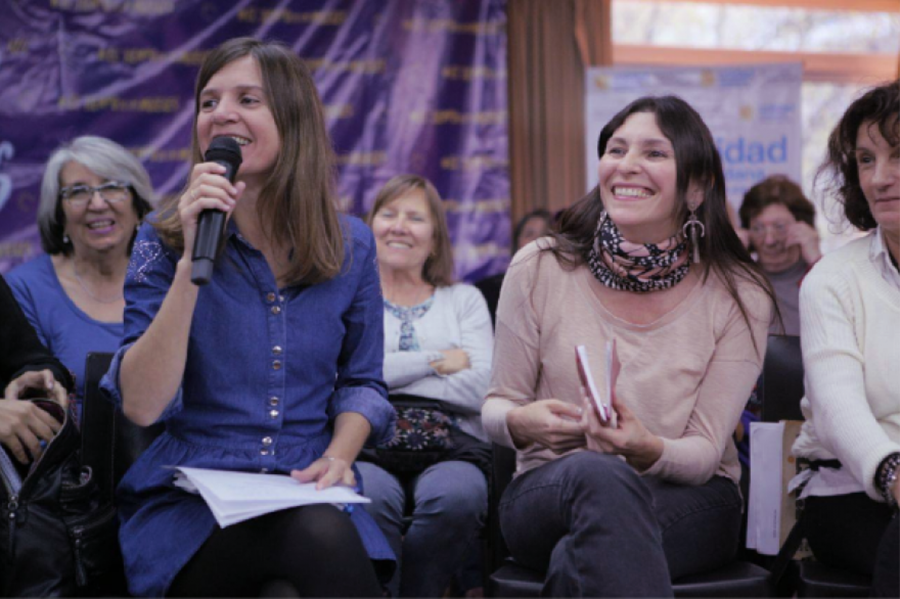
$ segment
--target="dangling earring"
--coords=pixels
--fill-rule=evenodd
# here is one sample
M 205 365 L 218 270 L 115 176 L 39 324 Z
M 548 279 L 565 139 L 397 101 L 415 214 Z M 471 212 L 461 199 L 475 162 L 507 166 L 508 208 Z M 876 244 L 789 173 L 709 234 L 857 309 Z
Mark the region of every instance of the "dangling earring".
M 65 233 L 64 233 L 62 241 L 66 245 L 70 244 L 70 240 L 69 236 Z
M 689 217 L 683 228 L 683 233 L 686 237 L 690 237 L 691 243 L 693 250 L 693 263 L 699 263 L 700 259 L 699 245 L 698 238 L 705 237 L 705 227 L 703 223 L 699 221 L 696 215 L 696 206 L 690 206 L 690 212 Z

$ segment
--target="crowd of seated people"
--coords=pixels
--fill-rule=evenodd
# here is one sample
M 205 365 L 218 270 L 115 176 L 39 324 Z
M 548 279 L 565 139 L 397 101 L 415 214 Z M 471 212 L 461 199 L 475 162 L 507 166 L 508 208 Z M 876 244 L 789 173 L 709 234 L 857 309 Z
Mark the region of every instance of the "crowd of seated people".
M 822 170 L 849 223 L 866 234 L 822 258 L 810 200 L 787 177 L 770 177 L 749 190 L 739 211 L 750 252 L 729 220 L 722 163 L 710 131 L 692 106 L 673 96 L 639 98 L 605 124 L 597 144 L 599 185 L 553 219 L 547 211 L 530 212 L 516 225 L 510 268 L 476 287 L 454 280 L 453 250 L 438 190 L 420 175 L 397 175 L 379 190 L 366 222 L 337 212 L 333 177 L 334 155 L 314 83 L 306 66 L 286 45 L 238 37 L 209 52 L 198 73 L 189 178 L 181 192 L 153 213 L 154 194 L 141 163 L 115 142 L 85 135 L 63 145 L 47 160 L 37 216 L 45 254 L 0 279 L 0 446 L 24 465 L 38 459 L 60 424 L 21 398 L 38 392 L 79 408 L 87 352 L 115 352 L 102 391 L 137 425 L 165 422 L 165 431 L 129 470 L 117 491 L 121 546 L 130 593 L 139 596 L 257 596 L 278 580 L 299 596 L 444 596 L 480 587 L 480 535 L 487 513 L 492 441 L 517 450 L 517 474 L 497 503 L 502 536 L 516 562 L 545 574 L 543 594 L 553 596 L 672 596 L 674 578 L 715 569 L 737 554 L 743 505 L 738 454 L 732 437 L 761 369 L 768 334 L 800 334 L 806 375 L 805 422 L 793 452 L 813 462 L 802 484 L 809 543 L 818 561 L 870 576 L 874 595 L 900 596 L 898 499 L 900 495 L 900 349 L 891 336 L 900 329 L 900 99 L 897 81 L 871 89 L 850 106 L 832 134 Z M 174 486 L 171 465 L 286 474 L 301 482 L 357 487 L 372 503 L 354 509 L 327 504 L 287 509 L 221 528 L 202 498 Z M 211 283 L 200 288 L 191 281 L 191 254 L 200 214 L 214 208 L 228 216 Z M 605 361 L 613 350 L 621 365 L 607 406 L 599 405 L 578 374 L 574 347 L 583 345 L 600 388 L 606 383 Z M 224 135 L 240 141 L 243 161 L 234 179 L 203 156 L 213 140 Z

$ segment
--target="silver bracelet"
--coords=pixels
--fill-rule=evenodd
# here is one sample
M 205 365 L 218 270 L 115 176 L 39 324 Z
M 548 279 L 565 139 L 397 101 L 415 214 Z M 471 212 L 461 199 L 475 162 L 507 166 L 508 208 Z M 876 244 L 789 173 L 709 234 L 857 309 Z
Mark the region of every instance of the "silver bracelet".
M 885 479 L 886 497 L 888 504 L 897 507 L 899 498 L 892 496 L 891 490 L 898 478 L 898 468 L 895 467 L 889 471 Z
M 900 453 L 894 453 L 888 455 L 881 463 L 876 471 L 876 487 L 878 487 L 886 503 L 890 506 L 897 507 L 899 498 L 893 496 L 891 490 L 897 479 L 900 472 Z

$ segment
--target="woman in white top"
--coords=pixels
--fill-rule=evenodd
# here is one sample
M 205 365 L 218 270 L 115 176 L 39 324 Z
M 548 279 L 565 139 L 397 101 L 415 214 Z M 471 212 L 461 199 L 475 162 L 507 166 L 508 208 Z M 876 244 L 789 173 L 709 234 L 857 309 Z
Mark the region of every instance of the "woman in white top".
M 474 286 L 452 282 L 453 265 L 452 250 L 440 197 L 432 184 L 420 176 L 402 175 L 392 178 L 378 193 L 368 220 L 375 236 L 385 309 L 385 352 L 384 375 L 399 418 L 394 440 L 367 454 L 373 463 L 360 463 L 367 496 L 374 499 L 370 509 L 397 554 L 399 570 L 389 585 L 394 595 L 408 597 L 441 597 L 481 530 L 487 507 L 487 482 L 484 472 L 489 462 L 489 447 L 479 417 L 490 374 L 492 351 L 492 325 L 484 297 Z M 404 408 L 399 399 L 400 394 L 435 400 L 423 408 Z M 404 520 L 407 505 L 412 506 L 411 524 Z
M 900 496 L 900 382 L 897 375 L 900 351 L 896 336 L 900 328 L 900 176 L 900 85 L 897 81 L 871 90 L 851 104 L 829 138 L 828 157 L 822 172 L 832 173 L 834 186 L 849 224 L 869 233 L 821 259 L 804 280 L 800 296 L 801 335 L 806 395 L 801 405 L 806 421 L 793 449 L 795 455 L 812 459 L 812 474 L 802 494 L 806 499 L 805 521 L 809 543 L 817 560 L 864 574 L 874 574 L 873 593 L 884 596 L 900 597 L 900 529 L 896 506 Z

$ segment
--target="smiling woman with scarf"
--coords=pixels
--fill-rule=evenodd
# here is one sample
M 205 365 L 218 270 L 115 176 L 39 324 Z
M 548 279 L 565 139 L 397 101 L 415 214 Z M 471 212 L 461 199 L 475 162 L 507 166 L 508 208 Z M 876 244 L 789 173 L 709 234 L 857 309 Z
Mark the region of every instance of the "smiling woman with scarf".
M 518 450 L 518 473 L 500 500 L 500 525 L 513 557 L 524 566 L 546 572 L 544 596 L 671 596 L 673 578 L 715 568 L 731 560 L 737 550 L 742 506 L 738 485 L 740 470 L 731 434 L 760 371 L 773 307 L 772 290 L 728 222 L 722 165 L 710 132 L 697 113 L 680 98 L 668 97 L 637 99 L 605 125 L 599 140 L 599 187 L 563 213 L 556 232 L 517 253 L 505 279 L 498 307 L 494 367 L 483 414 L 484 429 L 493 440 Z M 574 347 L 585 345 L 598 387 L 604 387 L 604 353 L 608 341 L 616 339 L 621 368 L 612 403 L 618 422 L 602 423 L 580 387 Z

